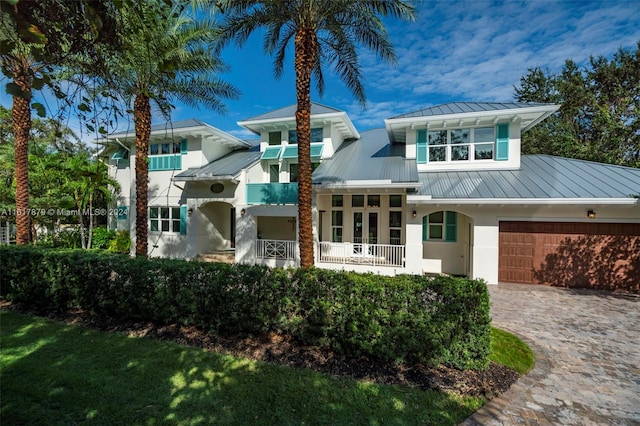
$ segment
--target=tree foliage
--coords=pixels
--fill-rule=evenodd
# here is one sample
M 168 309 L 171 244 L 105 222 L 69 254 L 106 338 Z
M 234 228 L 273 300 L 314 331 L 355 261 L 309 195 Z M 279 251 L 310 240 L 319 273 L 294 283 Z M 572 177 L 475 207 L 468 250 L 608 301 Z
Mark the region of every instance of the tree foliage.
M 520 86 L 515 88 L 515 98 L 521 102 L 557 103 L 561 105 L 559 112 L 522 136 L 523 153 L 530 154 L 541 153 L 635 167 L 640 167 L 640 42 L 635 50 L 620 49 L 609 59 L 602 57 L 591 57 L 588 66 L 580 67 L 572 60 L 567 60 L 562 70 L 556 74 L 537 68 L 532 68 L 520 79 Z
M 310 150 L 311 78 L 315 79 L 317 90 L 321 96 L 324 89 L 323 67 L 331 66 L 363 107 L 366 100 L 358 56 L 358 48 L 363 47 L 372 51 L 383 60 L 395 63 L 395 55 L 382 19 L 388 16 L 414 20 L 414 6 L 402 0 L 294 0 L 290 1 L 272 0 L 224 0 L 216 3 L 224 15 L 222 45 L 234 41 L 241 46 L 255 30 L 264 30 L 264 51 L 274 56 L 274 72 L 276 77 L 282 76 L 287 50 L 293 42 L 297 105 L 295 117 L 298 140 L 298 206 L 300 261 L 302 267 L 314 266 L 314 256 L 312 222 L 312 191 Z

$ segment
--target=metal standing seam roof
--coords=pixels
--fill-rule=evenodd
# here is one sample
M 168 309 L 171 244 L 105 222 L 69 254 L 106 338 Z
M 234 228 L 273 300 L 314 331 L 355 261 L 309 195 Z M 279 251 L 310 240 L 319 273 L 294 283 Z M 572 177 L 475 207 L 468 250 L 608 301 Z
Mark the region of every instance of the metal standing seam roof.
M 294 118 L 297 107 L 297 103 L 286 107 L 285 107 L 262 114 L 240 121 L 243 122 L 260 121 L 264 120 L 286 118 Z M 313 102 L 311 104 L 311 115 L 317 115 L 342 112 L 344 111 Z
M 588 198 L 619 199 L 640 195 L 640 169 L 545 155 L 523 155 L 521 159 L 521 168 L 517 170 L 444 171 L 423 172 L 419 173 L 420 187 L 416 195 L 428 195 L 435 199 L 572 199 Z
M 313 184 L 336 184 L 347 181 L 361 181 L 366 180 L 379 181 L 383 180 L 399 183 L 418 183 L 418 175 L 415 159 L 405 159 L 404 154 L 404 145 L 396 146 L 390 143 L 387 132 L 384 128 L 380 128 L 361 133 L 361 139 L 343 142 L 331 158 L 323 160 L 319 167 L 313 173 Z
M 528 108 L 540 106 L 545 106 L 550 104 L 536 103 L 510 103 L 488 102 L 452 102 L 423 109 L 399 115 L 389 118 L 390 120 L 395 119 L 421 117 L 438 116 L 445 115 L 469 113 L 482 112 L 487 112 L 523 108 Z
M 228 178 L 237 176 L 242 170 L 259 161 L 260 157 L 259 145 L 255 145 L 249 150 L 241 150 L 232 152 L 202 167 L 189 169 L 175 176 L 172 180 L 181 181 L 204 180 L 213 179 Z

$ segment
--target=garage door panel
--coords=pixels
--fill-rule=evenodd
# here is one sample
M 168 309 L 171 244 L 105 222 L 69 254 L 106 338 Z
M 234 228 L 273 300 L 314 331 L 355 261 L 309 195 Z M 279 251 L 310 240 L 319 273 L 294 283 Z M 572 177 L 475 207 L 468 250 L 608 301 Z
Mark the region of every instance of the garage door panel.
M 640 281 L 640 224 L 617 223 L 613 224 L 601 223 L 513 222 L 500 222 L 499 280 L 504 282 L 531 283 L 570 287 L 582 287 L 625 291 L 639 293 Z

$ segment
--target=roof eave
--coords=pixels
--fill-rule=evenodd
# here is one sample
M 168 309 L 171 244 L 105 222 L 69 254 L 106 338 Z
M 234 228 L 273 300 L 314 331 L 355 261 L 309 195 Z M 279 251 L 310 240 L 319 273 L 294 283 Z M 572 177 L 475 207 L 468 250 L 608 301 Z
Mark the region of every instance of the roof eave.
M 640 199 L 631 197 L 619 198 L 435 198 L 430 195 L 409 195 L 406 202 L 430 204 L 445 204 L 468 205 L 547 205 L 551 204 L 558 205 L 583 205 L 587 206 L 598 205 L 610 205 L 629 206 L 640 205 Z

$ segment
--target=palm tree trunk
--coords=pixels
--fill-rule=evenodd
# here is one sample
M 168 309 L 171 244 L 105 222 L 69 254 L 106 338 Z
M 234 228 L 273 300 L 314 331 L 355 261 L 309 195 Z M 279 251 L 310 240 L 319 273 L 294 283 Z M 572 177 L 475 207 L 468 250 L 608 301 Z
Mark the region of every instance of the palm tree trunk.
M 23 96 L 13 96 L 12 116 L 13 124 L 13 131 L 15 139 L 15 167 L 16 189 L 16 244 L 28 244 L 30 241 L 30 218 L 28 213 L 29 205 L 29 182 L 28 155 L 29 135 L 31 127 L 31 114 L 30 110 L 29 99 L 31 92 L 31 79 L 30 70 L 26 62 L 17 61 L 15 69 L 14 82 L 20 89 L 23 93 Z
M 150 100 L 148 96 L 142 93 L 136 95 L 134 102 L 134 122 L 136 138 L 135 168 L 136 174 L 136 256 L 147 256 L 148 250 L 148 160 L 149 141 L 151 129 L 151 119 Z
M 300 261 L 300 267 L 305 268 L 312 267 L 314 263 L 313 231 L 312 222 L 312 174 L 310 154 L 310 122 L 311 108 L 310 93 L 311 75 L 317 52 L 317 37 L 313 29 L 299 28 L 296 33 L 295 40 L 295 55 L 294 64 L 296 76 L 296 93 L 297 97 L 296 126 L 298 141 L 298 165 L 299 169 L 298 190 L 298 206 Z

